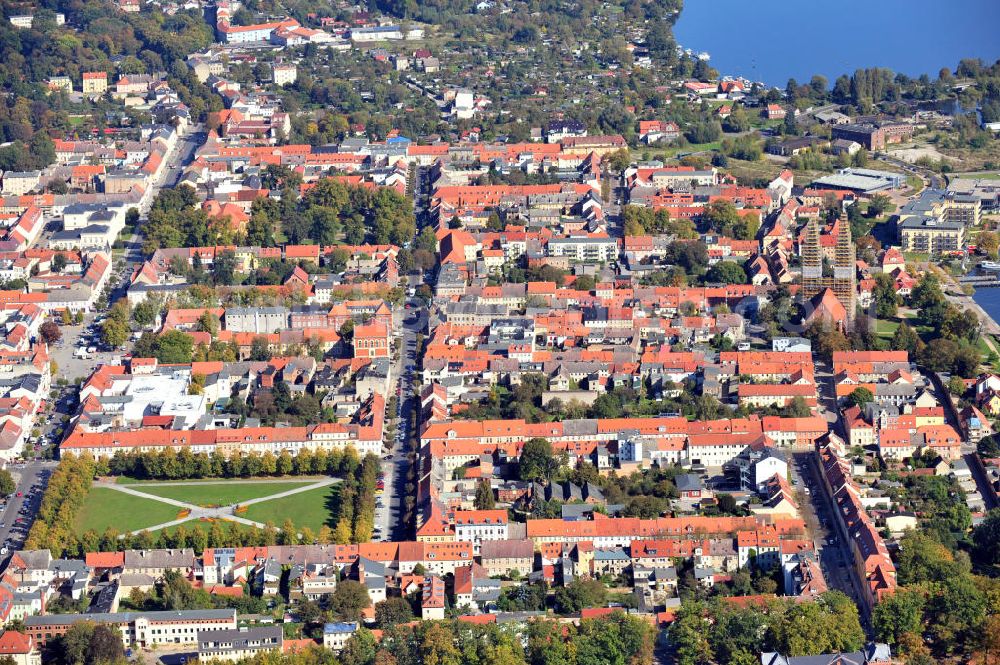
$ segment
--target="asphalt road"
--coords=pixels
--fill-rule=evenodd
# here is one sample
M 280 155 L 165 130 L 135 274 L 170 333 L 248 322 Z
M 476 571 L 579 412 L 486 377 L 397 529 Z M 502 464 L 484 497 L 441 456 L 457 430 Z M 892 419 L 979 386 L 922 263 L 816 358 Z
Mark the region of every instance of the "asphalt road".
M 7 466 L 18 485 L 14 494 L 10 496 L 0 515 L 0 538 L 8 551 L 1 556 L 5 562 L 10 553 L 20 548 L 32 523 L 50 474 L 56 463 L 49 460 L 39 460 L 20 465 Z M 20 526 L 14 522 L 19 519 L 24 520 Z
M 820 478 L 816 455 L 812 451 L 793 453 L 789 471 L 791 476 L 798 479 L 796 487 L 802 515 L 813 541 L 828 588 L 840 590 L 853 599 L 862 611 L 865 606 L 861 597 L 857 579 L 852 566 L 853 556 L 848 545 L 837 533 L 834 524 L 834 516 Z M 808 486 L 809 494 L 804 492 Z
M 943 177 L 930 170 L 887 155 L 883 153 L 876 153 L 876 159 L 886 162 L 902 169 L 907 173 L 918 176 L 922 179 L 927 181 L 931 189 L 940 189 L 948 184 Z
M 382 463 L 384 490 L 376 510 L 377 540 L 402 540 L 410 538 L 410 525 L 403 520 L 406 477 L 409 467 L 407 444 L 416 433 L 412 431 L 412 411 L 418 407 L 418 397 L 412 391 L 412 379 L 418 365 L 416 355 L 416 335 L 426 324 L 426 309 L 415 305 L 419 302 L 411 299 L 407 302 L 412 307 L 396 313 L 394 317 L 394 329 L 403 331 L 399 338 L 399 356 L 394 360 L 393 367 L 398 405 L 396 413 L 386 415 L 396 419 L 396 434 L 390 443 L 390 448 Z
M 853 599 L 861 611 L 863 624 L 867 621 L 864 610 L 866 606 L 862 599 L 860 581 L 853 568 L 853 554 L 848 543 L 836 531 L 834 509 L 824 490 L 816 453 L 812 451 L 793 452 L 789 472 L 791 477 L 797 479 L 796 487 L 802 516 L 812 537 L 822 571 L 829 588 L 840 590 Z M 827 422 L 831 431 L 844 439 L 845 435 L 840 418 L 831 366 L 826 362 L 816 364 L 816 378 L 818 393 L 818 412 Z

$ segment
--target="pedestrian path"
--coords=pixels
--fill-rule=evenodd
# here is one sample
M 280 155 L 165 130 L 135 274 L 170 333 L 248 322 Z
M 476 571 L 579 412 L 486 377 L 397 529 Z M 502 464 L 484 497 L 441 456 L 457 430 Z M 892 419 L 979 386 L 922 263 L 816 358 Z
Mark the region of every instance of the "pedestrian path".
M 235 514 L 237 507 L 256 504 L 287 497 L 298 493 L 326 487 L 341 482 L 337 478 L 324 478 L 313 483 L 265 496 L 247 500 L 225 506 L 209 508 L 167 497 L 160 496 L 141 491 L 142 485 L 122 485 L 106 481 L 98 481 L 94 486 L 113 490 L 141 498 L 160 502 L 190 511 L 188 515 L 177 519 L 133 531 L 132 536 L 144 531 L 152 532 L 175 526 L 192 520 L 213 519 L 227 520 L 258 528 L 265 528 L 265 524 Z M 201 485 L 212 484 L 204 482 L 175 482 L 158 484 L 155 486 Z M 227 481 L 227 483 L 234 482 L 248 483 L 257 481 Z

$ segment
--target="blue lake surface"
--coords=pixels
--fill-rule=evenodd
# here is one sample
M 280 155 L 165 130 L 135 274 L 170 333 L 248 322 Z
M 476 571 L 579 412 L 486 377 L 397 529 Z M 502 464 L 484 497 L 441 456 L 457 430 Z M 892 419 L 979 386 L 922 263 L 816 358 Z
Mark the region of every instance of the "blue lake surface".
M 954 70 L 960 59 L 979 57 L 989 64 L 1000 58 L 1000 0 L 686 0 L 674 30 L 678 44 L 697 53 L 705 51 L 711 55 L 710 64 L 723 75 L 740 76 L 783 88 L 790 77 L 803 84 L 814 74 L 826 75 L 831 86 L 839 75 L 853 73 L 856 69 L 879 66 L 914 77 L 926 73 L 935 79 L 942 66 Z
M 982 288 L 976 290 L 973 296 L 973 300 L 995 321 L 1000 322 L 1000 288 Z

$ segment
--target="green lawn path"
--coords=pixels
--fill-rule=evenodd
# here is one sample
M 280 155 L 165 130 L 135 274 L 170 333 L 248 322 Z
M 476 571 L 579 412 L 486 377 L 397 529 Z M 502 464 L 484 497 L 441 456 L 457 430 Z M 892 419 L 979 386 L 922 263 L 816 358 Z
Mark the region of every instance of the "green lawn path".
M 129 485 L 134 489 L 153 495 L 193 504 L 199 506 L 219 506 L 230 505 L 252 499 L 264 497 L 311 484 L 316 481 L 306 480 L 276 481 L 256 483 L 241 483 L 221 482 L 187 485 L 163 485 L 151 484 Z
M 297 527 L 308 527 L 315 532 L 325 525 L 334 528 L 333 517 L 339 496 L 338 484 L 298 493 L 287 497 L 251 505 L 241 516 L 262 523 L 272 522 L 278 528 L 287 519 L 291 519 Z
M 78 535 L 92 529 L 99 534 L 104 532 L 109 526 L 121 532 L 128 532 L 149 527 L 176 519 L 180 508 L 150 499 L 145 499 L 107 488 L 93 487 L 90 492 L 76 520 L 75 528 Z

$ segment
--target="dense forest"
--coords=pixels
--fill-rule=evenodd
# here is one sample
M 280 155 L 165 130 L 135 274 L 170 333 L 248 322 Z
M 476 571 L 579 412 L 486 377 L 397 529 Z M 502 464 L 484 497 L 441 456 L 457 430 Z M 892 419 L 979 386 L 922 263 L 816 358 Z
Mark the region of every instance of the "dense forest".
M 191 109 L 195 119 L 202 119 L 209 111 L 221 108 L 221 99 L 193 77 L 185 63 L 188 54 L 205 48 L 213 42 L 212 29 L 197 11 L 183 11 L 171 16 L 158 12 L 122 14 L 104 0 L 57 0 L 41 3 L 35 12 L 33 26 L 27 29 L 14 27 L 7 18 L 24 11 L 20 5 L 4 2 L 2 8 L 4 16 L 0 24 L 0 87 L 7 93 L 0 104 L 0 139 L 21 144 L 0 149 L 0 168 L 36 168 L 52 162 L 54 155 L 45 138 L 34 138 L 41 131 L 53 137 L 63 137 L 87 129 L 105 127 L 113 109 L 102 101 L 95 103 L 75 101 L 64 92 L 50 92 L 45 82 L 53 76 L 68 76 L 79 91 L 82 72 L 105 71 L 114 74 L 166 72 L 171 86 Z M 65 13 L 66 25 L 56 25 L 55 12 Z

